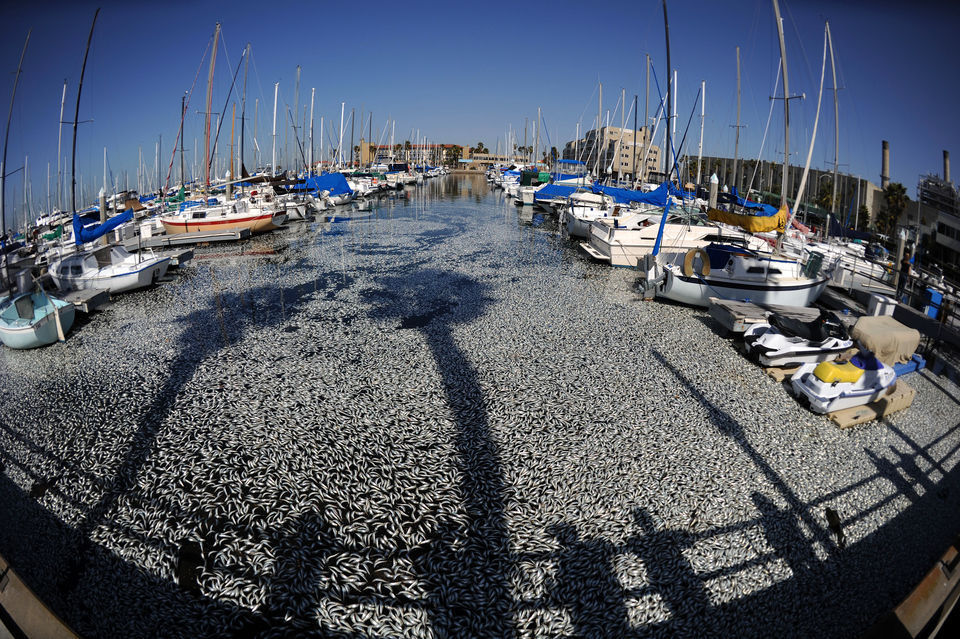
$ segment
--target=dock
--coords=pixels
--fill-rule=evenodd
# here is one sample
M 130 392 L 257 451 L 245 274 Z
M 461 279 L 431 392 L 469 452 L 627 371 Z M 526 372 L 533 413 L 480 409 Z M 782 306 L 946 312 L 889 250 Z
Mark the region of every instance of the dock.
M 4 558 L 0 556 L 0 637 L 47 637 L 53 639 L 77 639 L 77 635 L 44 604 L 12 569 Z
M 710 301 L 709 313 L 726 332 L 739 334 L 744 332 L 754 324 L 767 322 L 767 312 L 774 312 L 800 321 L 807 322 L 817 319 L 820 315 L 820 309 L 813 307 L 800 307 L 777 305 L 762 305 L 751 302 L 724 299 L 713 297 Z M 849 329 L 856 321 L 857 317 L 850 314 L 835 313 L 841 322 Z
M 141 237 L 135 237 L 124 241 L 124 247 L 128 250 L 136 250 L 140 248 L 169 248 L 179 246 L 211 243 L 215 242 L 236 241 L 249 238 L 251 234 L 250 229 L 228 229 L 220 231 L 203 231 L 166 235 L 153 236 L 145 238 Z
M 71 303 L 81 312 L 89 314 L 95 311 L 102 306 L 110 301 L 110 296 L 108 290 L 92 289 L 74 290 L 61 293 L 55 291 L 54 296 Z

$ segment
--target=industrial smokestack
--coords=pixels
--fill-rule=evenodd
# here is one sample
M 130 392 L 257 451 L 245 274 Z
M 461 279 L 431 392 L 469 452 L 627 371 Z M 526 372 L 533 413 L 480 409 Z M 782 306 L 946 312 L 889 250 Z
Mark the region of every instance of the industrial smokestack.
M 883 139 L 882 144 L 882 158 L 881 181 L 881 188 L 884 189 L 888 186 L 889 182 L 889 142 Z
M 951 184 L 950 167 L 950 158 L 948 150 L 943 150 L 944 181 Z

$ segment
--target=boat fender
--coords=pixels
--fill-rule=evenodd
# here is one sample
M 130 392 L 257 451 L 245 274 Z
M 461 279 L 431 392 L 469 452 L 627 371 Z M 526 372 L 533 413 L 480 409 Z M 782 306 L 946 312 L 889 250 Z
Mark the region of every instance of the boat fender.
M 688 277 L 692 277 L 694 273 L 693 265 L 695 257 L 699 254 L 701 259 L 702 265 L 699 273 L 704 277 L 710 276 L 710 262 L 709 257 L 705 250 L 701 248 L 691 248 L 685 255 L 683 266 L 683 274 Z

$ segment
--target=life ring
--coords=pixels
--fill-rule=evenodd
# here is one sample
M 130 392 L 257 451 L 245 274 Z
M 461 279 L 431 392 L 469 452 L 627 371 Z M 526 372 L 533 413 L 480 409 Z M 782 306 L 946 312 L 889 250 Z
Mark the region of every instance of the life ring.
M 688 277 L 694 277 L 694 271 L 693 265 L 695 257 L 699 254 L 701 258 L 702 265 L 699 273 L 704 277 L 708 277 L 711 271 L 709 256 L 705 250 L 701 248 L 691 248 L 685 255 L 683 266 L 683 274 Z

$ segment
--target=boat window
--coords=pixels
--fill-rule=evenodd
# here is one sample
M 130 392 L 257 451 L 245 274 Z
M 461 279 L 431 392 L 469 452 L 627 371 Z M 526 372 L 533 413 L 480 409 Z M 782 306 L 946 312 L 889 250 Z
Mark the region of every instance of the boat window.
M 74 264 L 70 268 L 71 274 L 74 275 L 81 275 L 82 273 L 82 267 L 83 266 Z
M 765 269 L 759 266 L 748 267 L 747 272 L 753 274 L 759 273 L 776 274 L 781 274 L 782 272 L 780 269 L 774 268 Z

